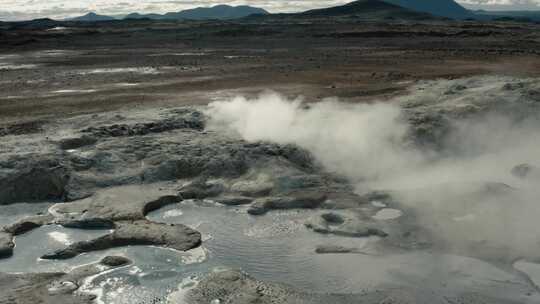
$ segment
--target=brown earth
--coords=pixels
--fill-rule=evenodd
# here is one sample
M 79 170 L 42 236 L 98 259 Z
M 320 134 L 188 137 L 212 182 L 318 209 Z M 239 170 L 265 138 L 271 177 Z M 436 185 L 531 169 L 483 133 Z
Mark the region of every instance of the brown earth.
M 491 23 L 446 21 L 418 22 L 355 23 L 308 19 L 299 21 L 284 20 L 280 21 L 209 22 L 135 21 L 102 23 L 95 25 L 74 23 L 66 29 L 55 30 L 45 27 L 29 28 L 0 25 L 0 116 L 3 123 L 0 134 L 37 132 L 41 122 L 52 117 L 112 110 L 124 107 L 161 107 L 207 103 L 213 99 L 240 93 L 249 95 L 267 89 L 273 89 L 288 95 L 304 95 L 310 102 L 334 95 L 351 102 L 386 98 L 403 92 L 412 83 L 420 79 L 455 78 L 481 74 L 497 74 L 521 76 L 538 76 L 540 72 L 540 25 L 520 23 Z

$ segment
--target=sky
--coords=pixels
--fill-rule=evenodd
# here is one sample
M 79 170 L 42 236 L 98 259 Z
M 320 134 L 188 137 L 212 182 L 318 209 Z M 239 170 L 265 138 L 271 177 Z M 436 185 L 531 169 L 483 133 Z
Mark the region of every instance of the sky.
M 292 12 L 347 3 L 353 0 L 292 0 L 288 1 L 280 0 L 202 0 L 198 1 L 190 0 L 0 0 L 0 20 L 6 21 L 17 20 L 25 20 L 46 17 L 60 19 L 81 15 L 91 11 L 108 15 L 120 15 L 133 12 L 148 13 L 162 13 L 174 11 L 200 6 L 210 6 L 224 3 L 232 5 L 250 5 L 264 8 L 271 12 Z M 476 9 L 481 8 L 495 10 L 540 10 L 540 0 L 456 0 L 467 8 Z

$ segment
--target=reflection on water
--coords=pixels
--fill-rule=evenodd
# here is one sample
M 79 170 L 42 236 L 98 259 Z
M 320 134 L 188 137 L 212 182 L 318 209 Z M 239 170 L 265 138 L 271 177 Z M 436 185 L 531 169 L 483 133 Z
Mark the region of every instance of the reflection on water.
M 21 203 L 9 205 L 0 206 L 0 227 L 12 224 L 23 218 L 41 213 L 45 213 L 49 207 L 53 205 L 53 203 L 46 203 Z
M 49 272 L 68 271 L 75 266 L 95 261 L 96 259 L 90 255 L 83 255 L 75 259 L 63 261 L 41 260 L 41 256 L 52 251 L 64 248 L 71 243 L 98 237 L 110 232 L 106 230 L 87 230 L 69 229 L 54 225 L 49 225 L 37 229 L 15 238 L 16 245 L 13 256 L 7 259 L 0 259 L 0 269 L 4 272 Z
M 63 247 L 67 243 L 99 236 L 107 231 L 87 231 L 63 228 L 56 226 L 46 226 L 17 238 L 15 257 L 0 262 L 0 269 L 8 271 L 27 271 L 30 264 L 35 271 L 54 271 L 67 270 L 71 267 L 97 261 L 107 255 L 121 255 L 130 258 L 134 263 L 128 266 L 112 270 L 88 280 L 81 290 L 98 294 L 101 303 L 157 303 L 166 302 L 169 295 L 174 292 L 173 299 L 182 298 L 183 291 L 175 292 L 179 287 L 189 289 L 207 273 L 219 267 L 238 268 L 261 280 L 288 284 L 302 290 L 324 293 L 358 293 L 374 291 L 384 287 L 403 286 L 431 291 L 419 295 L 419 301 L 472 291 L 515 300 L 521 303 L 534 303 L 539 300 L 538 295 L 525 278 L 476 259 L 435 253 L 417 252 L 381 256 L 361 254 L 315 254 L 315 248 L 319 245 L 343 246 L 349 248 L 366 248 L 378 241 L 372 239 L 339 237 L 314 233 L 303 226 L 304 220 L 321 212 L 313 210 L 296 210 L 272 212 L 262 217 L 247 216 L 244 207 L 226 207 L 212 202 L 185 201 L 151 213 L 149 219 L 161 222 L 185 224 L 200 231 L 203 235 L 203 246 L 185 253 L 163 248 L 143 246 L 126 247 L 85 254 L 67 261 L 41 261 L 36 258 L 51 250 Z M 18 248 L 35 248 L 26 251 Z

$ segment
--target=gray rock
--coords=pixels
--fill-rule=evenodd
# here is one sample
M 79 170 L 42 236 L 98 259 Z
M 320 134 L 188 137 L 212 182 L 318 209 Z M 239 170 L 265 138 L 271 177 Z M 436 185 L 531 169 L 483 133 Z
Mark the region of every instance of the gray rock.
M 322 214 L 321 217 L 326 223 L 331 224 L 343 224 L 345 220 L 344 219 L 341 215 L 334 213 L 324 213 L 326 214 Z
M 275 187 L 275 191 L 285 192 L 310 188 L 322 187 L 325 182 L 322 176 L 314 174 L 306 175 L 283 176 L 278 178 Z
M 6 125 L 0 125 L 0 137 L 11 135 L 22 135 L 38 133 L 43 131 L 42 126 L 47 122 L 42 120 L 34 120 L 12 124 Z
M 337 254 L 352 253 L 359 252 L 357 248 L 346 247 L 333 245 L 320 245 L 316 247 L 315 252 L 319 254 Z
M 129 259 L 121 256 L 107 256 L 100 261 L 100 264 L 111 267 L 118 267 L 130 264 L 131 262 Z
M 227 304 L 251 304 L 255 303 L 262 304 L 326 304 L 330 303 L 337 304 L 360 303 L 361 296 L 355 295 L 321 294 L 312 294 L 296 290 L 288 286 L 280 284 L 260 281 L 242 272 L 234 270 L 225 270 L 227 271 L 214 272 L 210 274 L 193 289 L 188 292 L 186 296 L 176 299 L 172 298 L 173 304 L 175 300 L 179 303 L 196 304 L 220 303 Z M 368 301 L 364 303 L 382 303 L 380 298 L 379 301 Z
M 256 197 L 269 195 L 274 188 L 274 184 L 272 182 L 264 180 L 263 181 L 255 180 L 241 180 L 243 181 L 238 181 L 231 185 L 230 189 L 232 192 L 239 193 L 244 196 L 254 196 Z
M 83 225 L 103 224 L 108 225 L 108 222 L 141 220 L 145 219 L 145 215 L 149 212 L 166 205 L 175 203 L 180 200 L 172 190 L 161 189 L 155 186 L 135 185 L 131 186 L 126 186 L 114 187 L 98 191 L 92 196 L 75 202 L 57 204 L 50 209 L 54 210 L 57 222 L 63 225 L 84 228 Z
M 97 141 L 98 140 L 94 137 L 86 135 L 79 137 L 65 138 L 60 140 L 58 143 L 61 149 L 66 150 L 77 149 L 86 146 L 92 145 L 96 143 Z
M 339 213 L 328 213 L 312 217 L 306 221 L 305 226 L 315 232 L 325 234 L 331 234 L 350 237 L 366 237 L 373 236 L 386 237 L 389 235 L 380 228 L 378 224 L 374 223 L 367 219 L 360 218 L 360 216 L 350 212 L 343 212 Z
M 246 205 L 252 203 L 254 199 L 250 197 L 226 195 L 227 196 L 221 196 L 211 199 L 221 204 L 229 206 L 233 206 Z
M 300 191 L 291 193 L 286 197 L 269 197 L 256 199 L 248 210 L 248 213 L 252 215 L 262 215 L 271 210 L 298 209 L 313 209 L 319 207 L 326 199 L 326 194 L 315 191 Z
M 178 196 L 185 200 L 192 199 L 203 199 L 208 198 L 215 197 L 219 195 L 225 191 L 225 187 L 220 184 L 215 184 L 197 181 L 183 187 L 179 191 Z
M 93 134 L 96 136 L 103 137 L 139 136 L 154 133 L 159 133 L 181 129 L 191 129 L 200 131 L 204 129 L 204 123 L 201 115 L 191 115 L 184 117 L 167 119 L 155 122 L 128 124 L 117 124 L 105 126 L 91 127 L 84 129 L 80 132 Z
M 44 215 L 40 215 L 27 217 L 20 220 L 14 223 L 3 228 L 4 231 L 14 235 L 18 235 L 23 234 L 32 230 L 51 223 L 54 221 L 54 217 L 49 214 Z
M 115 228 L 115 224 L 112 220 L 100 218 L 82 218 L 84 219 L 66 220 L 59 220 L 55 222 L 57 224 L 67 228 L 86 229 L 111 229 Z
M 6 258 L 12 256 L 15 245 L 13 242 L 13 235 L 5 232 L 0 232 L 0 258 Z
M 96 251 L 119 247 L 134 245 L 148 245 L 159 246 L 184 251 L 198 247 L 201 243 L 201 234 L 183 225 L 170 225 L 142 220 L 132 222 L 117 222 L 115 230 L 110 234 L 91 240 L 75 243 L 64 249 L 59 250 L 53 253 L 42 256 L 43 259 L 67 259 L 72 258 L 82 253 Z
M 28 202 L 55 199 L 62 199 L 69 179 L 69 172 L 62 164 L 55 160 L 30 160 L 23 163 L 18 163 L 19 166 L 13 169 L 8 173 L 0 174 L 0 205 L 9 204 L 19 202 Z
M 169 194 L 173 192 L 154 187 L 132 186 L 124 186 L 100 191 L 92 197 L 75 202 L 57 204 L 50 208 L 50 214 L 25 218 L 13 224 L 3 228 L 2 236 L 11 241 L 12 236 L 27 232 L 40 226 L 55 223 L 69 228 L 90 229 L 115 229 L 112 233 L 96 239 L 73 244 L 67 248 L 43 257 L 49 259 L 65 259 L 73 257 L 81 253 L 116 247 L 134 245 L 153 245 L 182 250 L 187 250 L 198 246 L 202 240 L 199 233 L 182 225 L 170 225 L 151 222 L 145 219 L 146 213 L 180 201 L 178 196 Z M 7 255 L 11 255 L 12 247 L 8 241 L 2 243 Z
M 0 284 L 2 287 L 2 292 L 0 292 L 0 303 L 4 303 L 33 304 L 37 303 L 48 304 L 89 304 L 94 303 L 96 296 L 91 294 L 86 294 L 79 291 L 79 287 L 86 278 L 127 264 L 132 262 L 122 257 L 108 257 L 100 262 L 75 268 L 70 273 L 42 273 L 10 274 L 0 273 Z M 107 260 L 116 260 L 124 262 L 122 263 L 108 263 Z

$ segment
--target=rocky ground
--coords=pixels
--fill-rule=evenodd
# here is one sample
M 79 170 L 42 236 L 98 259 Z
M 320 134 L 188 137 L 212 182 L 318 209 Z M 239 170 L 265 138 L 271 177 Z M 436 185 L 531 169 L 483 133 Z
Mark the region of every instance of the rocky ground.
M 0 280 L 2 283 L 2 292 L 0 295 L 0 303 L 17 303 L 21 302 L 26 303 L 93 303 L 96 297 L 92 295 L 76 292 L 84 283 L 84 279 L 111 269 L 128 265 L 132 262 L 122 257 L 117 257 L 109 256 L 94 264 L 86 265 L 74 269 L 70 272 L 66 273 L 20 274 L 0 274 Z
M 103 231 L 102 235 L 45 251 L 40 260 L 65 260 L 127 246 L 151 246 L 183 252 L 205 246 L 205 239 L 195 226 L 184 222 L 166 223 L 150 219 L 149 214 L 166 207 L 209 201 L 256 222 L 281 211 L 298 210 L 304 233 L 327 237 L 323 243 L 308 245 L 310 254 L 332 258 L 332 265 L 379 256 L 378 265 L 404 264 L 396 255 L 405 254 L 405 264 L 415 264 L 418 258 L 406 255 L 418 252 L 440 258 L 448 267 L 433 267 L 432 277 L 442 278 L 439 285 L 425 283 L 425 273 L 406 276 L 397 282 L 345 292 L 320 292 L 257 279 L 238 270 L 207 272 L 200 283 L 186 294 L 169 296 L 169 302 L 209 303 L 534 303 L 540 297 L 534 275 L 516 266 L 516 261 L 537 262 L 538 242 L 534 224 L 496 226 L 497 221 L 514 223 L 537 214 L 529 187 L 538 183 L 539 170 L 530 155 L 536 146 L 525 146 L 524 153 L 499 160 L 500 171 L 482 173 L 480 182 L 463 187 L 450 183 L 434 186 L 420 183 L 403 190 L 388 181 L 382 189 L 355 173 L 366 169 L 352 166 L 340 171 L 308 145 L 262 140 L 248 140 L 229 130 L 212 127 L 212 113 L 205 104 L 240 94 L 254 97 L 264 89 L 275 89 L 287 96 L 303 95 L 308 103 L 334 96 L 349 104 L 378 100 L 397 105 L 407 128 L 403 145 L 426 152 L 430 161 L 443 157 L 468 158 L 488 149 L 472 140 L 488 136 L 483 132 L 464 141 L 459 127 L 502 114 L 514 125 L 529 123 L 516 131 L 536 131 L 540 93 L 538 47 L 540 41 L 534 24 L 507 23 L 446 22 L 405 24 L 399 23 L 246 24 L 184 23 L 133 21 L 129 26 L 108 23 L 96 28 L 11 28 L 3 23 L 0 27 L 0 211 L 0 224 L 0 258 L 8 262 L 23 248 L 16 247 L 18 238 L 51 225 L 83 231 Z M 97 297 L 81 290 L 84 282 L 130 262 L 123 258 L 108 258 L 98 263 L 74 268 L 71 272 L 0 274 L 0 303 L 89 303 Z M 43 210 L 9 218 L 10 206 L 48 202 Z M 375 239 L 369 246 L 333 242 L 340 237 L 352 240 Z M 468 275 L 467 263 L 490 269 L 487 275 Z M 465 287 L 455 282 L 472 277 L 472 283 Z M 486 222 L 470 220 L 486 215 Z

